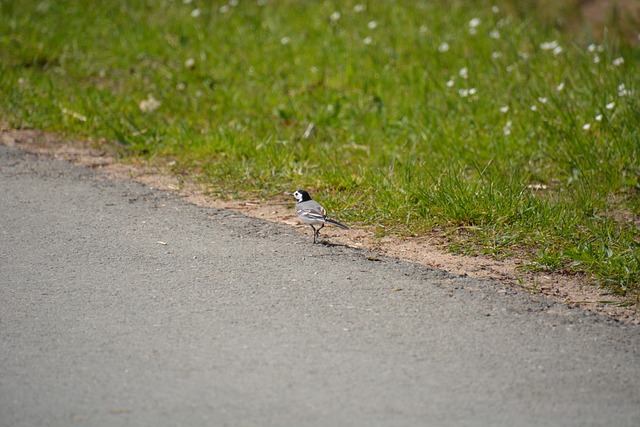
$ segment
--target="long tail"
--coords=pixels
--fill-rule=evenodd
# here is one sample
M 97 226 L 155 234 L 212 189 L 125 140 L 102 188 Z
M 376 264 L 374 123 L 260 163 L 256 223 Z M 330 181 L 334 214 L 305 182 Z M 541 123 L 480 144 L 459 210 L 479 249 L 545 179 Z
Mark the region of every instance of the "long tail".
M 349 229 L 349 227 L 348 227 L 343 224 L 339 223 L 339 222 L 332 219 L 326 218 L 325 217 L 325 222 L 332 224 L 339 227 L 343 229 Z

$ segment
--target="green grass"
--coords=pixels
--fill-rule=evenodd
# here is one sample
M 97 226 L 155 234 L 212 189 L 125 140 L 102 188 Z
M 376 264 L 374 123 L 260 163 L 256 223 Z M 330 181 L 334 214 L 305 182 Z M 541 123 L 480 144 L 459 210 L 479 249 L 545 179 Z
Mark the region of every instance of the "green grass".
M 528 259 L 527 269 L 585 273 L 614 292 L 637 296 L 640 289 L 640 246 L 638 220 L 640 213 L 640 51 L 611 33 L 598 43 L 561 29 L 531 11 L 511 7 L 519 2 L 398 1 L 240 1 L 236 4 L 160 0 L 56 1 L 4 0 L 0 6 L 0 120 L 15 128 L 39 128 L 88 139 L 104 138 L 125 148 L 127 156 L 163 161 L 172 158 L 176 173 L 186 173 L 211 185 L 212 195 L 227 197 L 251 194 L 264 196 L 305 186 L 344 221 L 373 226 L 381 233 L 420 234 L 434 232 L 451 237 L 451 248 L 502 257 L 517 254 Z M 140 104 L 151 97 L 160 103 L 155 109 Z M 312 122 L 314 133 L 303 136 Z

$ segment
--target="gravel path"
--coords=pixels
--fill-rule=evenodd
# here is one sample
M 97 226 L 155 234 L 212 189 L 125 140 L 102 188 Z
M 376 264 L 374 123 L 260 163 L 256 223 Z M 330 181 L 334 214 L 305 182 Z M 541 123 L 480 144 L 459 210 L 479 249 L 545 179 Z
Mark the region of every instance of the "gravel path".
M 237 213 L 194 206 L 174 196 L 127 181 L 111 180 L 93 171 L 0 145 L 0 426 L 128 425 L 133 426 L 479 426 L 640 426 L 640 326 L 626 325 L 486 281 L 461 277 L 339 246 L 314 245 L 296 229 L 244 217 Z

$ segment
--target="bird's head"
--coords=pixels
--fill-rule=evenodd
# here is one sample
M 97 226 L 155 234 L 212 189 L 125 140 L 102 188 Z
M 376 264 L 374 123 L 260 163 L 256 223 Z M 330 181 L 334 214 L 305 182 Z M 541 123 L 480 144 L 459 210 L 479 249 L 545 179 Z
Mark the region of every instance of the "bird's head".
M 298 190 L 293 193 L 293 195 L 295 198 L 297 203 L 303 202 L 306 201 L 311 200 L 311 198 L 307 191 L 303 190 Z

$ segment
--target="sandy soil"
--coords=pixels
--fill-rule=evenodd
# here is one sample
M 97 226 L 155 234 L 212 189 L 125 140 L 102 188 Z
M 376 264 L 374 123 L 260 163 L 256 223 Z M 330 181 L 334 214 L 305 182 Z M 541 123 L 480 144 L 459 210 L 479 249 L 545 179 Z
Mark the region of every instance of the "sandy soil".
M 506 287 L 511 286 L 523 288 L 533 293 L 540 293 L 565 304 L 608 315 L 622 322 L 640 324 L 640 306 L 622 307 L 625 299 L 594 286 L 587 285 L 587 277 L 554 273 L 537 273 L 525 272 L 520 268 L 525 261 L 513 258 L 499 260 L 483 256 L 462 256 L 449 253 L 444 239 L 438 235 L 409 238 L 390 237 L 376 238 L 373 230 L 357 227 L 347 231 L 325 226 L 320 236 L 334 243 L 369 249 L 381 255 L 418 263 L 447 271 L 453 274 L 492 280 Z M 97 168 L 115 178 L 133 179 L 148 186 L 177 193 L 193 204 L 239 211 L 248 216 L 290 225 L 300 230 L 300 238 L 311 239 L 310 229 L 299 222 L 293 210 L 294 200 L 283 193 L 269 200 L 218 200 L 212 199 L 206 186 L 182 176 L 175 176 L 168 172 L 169 167 L 138 163 L 125 163 L 117 161 L 109 144 L 65 140 L 48 133 L 34 130 L 16 130 L 4 128 L 0 131 L 0 143 L 9 146 L 14 146 L 36 154 L 65 160 L 91 168 Z

